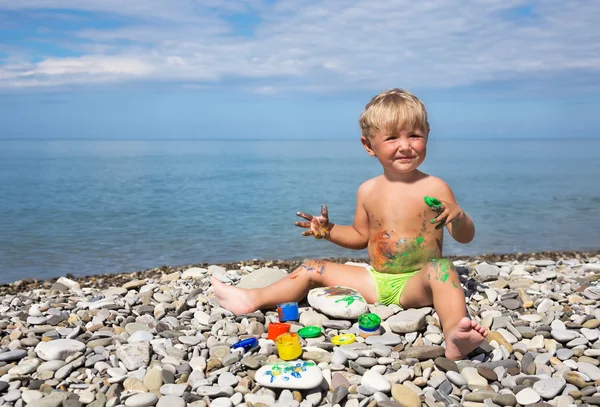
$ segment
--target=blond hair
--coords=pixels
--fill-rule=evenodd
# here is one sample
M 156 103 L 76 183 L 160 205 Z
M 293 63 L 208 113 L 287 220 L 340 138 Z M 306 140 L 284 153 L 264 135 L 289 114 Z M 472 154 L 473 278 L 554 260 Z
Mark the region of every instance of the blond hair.
M 362 135 L 371 141 L 376 131 L 381 130 L 391 133 L 397 133 L 403 130 L 414 130 L 419 129 L 428 133 L 430 129 L 427 117 L 427 112 L 423 103 L 414 95 L 410 92 L 402 89 L 395 88 L 383 92 L 374 97 L 366 106 L 359 119 Z

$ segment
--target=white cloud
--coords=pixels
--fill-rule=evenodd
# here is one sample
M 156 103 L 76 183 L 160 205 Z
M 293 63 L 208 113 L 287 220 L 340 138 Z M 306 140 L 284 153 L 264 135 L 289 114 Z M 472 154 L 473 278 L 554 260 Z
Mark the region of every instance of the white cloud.
M 114 0 L 0 0 L 0 9 L 17 9 L 40 13 L 70 9 L 104 13 L 133 23 L 114 29 L 84 29 L 70 33 L 63 41 L 82 53 L 82 57 L 50 58 L 35 63 L 36 54 L 26 58 L 20 52 L 18 61 L 0 63 L 0 87 L 45 86 L 140 80 L 179 81 L 183 84 L 208 84 L 233 79 L 246 81 L 247 87 L 255 92 L 270 93 L 285 86 L 311 90 L 359 88 L 416 87 L 450 87 L 539 75 L 564 75 L 576 69 L 591 72 L 596 78 L 600 70 L 600 31 L 595 16 L 600 15 L 600 3 L 574 0 L 567 2 L 556 0 L 533 2 L 514 0 L 434 0 L 418 2 L 406 0 L 373 0 L 366 2 L 339 0 L 285 0 L 270 4 L 262 1 L 188 0 L 173 2 L 134 0 L 125 2 Z M 250 13 L 260 18 L 251 36 L 246 36 L 227 19 L 235 13 Z M 520 16 L 511 9 L 529 5 L 533 10 L 533 16 Z

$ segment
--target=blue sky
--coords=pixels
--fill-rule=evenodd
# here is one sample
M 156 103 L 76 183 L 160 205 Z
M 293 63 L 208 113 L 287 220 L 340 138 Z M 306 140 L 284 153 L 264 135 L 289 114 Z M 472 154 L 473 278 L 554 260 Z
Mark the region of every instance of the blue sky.
M 552 0 L 525 1 L 509 0 L 434 0 L 423 2 L 400 0 L 343 1 L 337 0 L 184 0 L 170 2 L 154 0 L 0 0 L 0 139 L 79 138 L 110 139 L 231 138 L 358 138 L 357 118 L 364 105 L 379 91 L 393 87 L 409 88 L 426 102 L 431 118 L 433 136 L 443 138 L 600 138 L 600 106 L 600 2 Z

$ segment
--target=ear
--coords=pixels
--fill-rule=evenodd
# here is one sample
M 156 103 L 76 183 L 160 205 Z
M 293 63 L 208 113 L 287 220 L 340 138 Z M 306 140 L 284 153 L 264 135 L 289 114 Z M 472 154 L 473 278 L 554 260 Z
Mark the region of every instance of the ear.
M 363 136 L 361 136 L 361 142 L 363 146 L 367 152 L 370 156 L 375 156 L 375 153 L 372 147 L 370 140 Z

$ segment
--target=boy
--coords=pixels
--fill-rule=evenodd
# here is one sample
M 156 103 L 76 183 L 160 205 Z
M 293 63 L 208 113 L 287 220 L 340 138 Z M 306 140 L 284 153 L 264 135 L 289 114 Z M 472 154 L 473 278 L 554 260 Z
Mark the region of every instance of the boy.
M 385 304 L 397 303 L 406 308 L 418 308 L 433 305 L 440 319 L 446 343 L 446 357 L 453 360 L 462 359 L 482 342 L 487 335 L 487 329 L 466 317 L 465 299 L 455 268 L 449 260 L 442 258 L 443 226 L 447 227 L 450 234 L 457 242 L 468 243 L 474 238 L 474 222 L 458 205 L 450 188 L 440 179 L 417 170 L 425 158 L 429 129 L 426 109 L 421 101 L 409 92 L 398 89 L 391 89 L 376 96 L 367 104 L 359 120 L 362 133 L 361 141 L 368 154 L 378 159 L 383 168 L 383 174 L 365 182 L 358 189 L 355 219 L 352 227 L 329 223 L 327 207 L 323 205 L 319 217 L 297 212 L 305 221 L 294 224 L 307 229 L 302 235 L 328 240 L 340 246 L 358 250 L 368 248 L 371 268 L 314 260 L 308 261 L 286 277 L 265 288 L 247 290 L 223 284 L 214 277 L 211 281 L 220 305 L 238 315 L 292 301 L 299 302 L 313 285 L 328 286 L 342 285 L 358 290 L 368 303 L 381 302 Z M 433 203 L 429 196 L 438 198 Z

